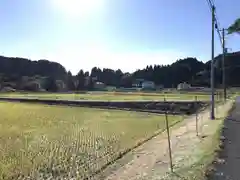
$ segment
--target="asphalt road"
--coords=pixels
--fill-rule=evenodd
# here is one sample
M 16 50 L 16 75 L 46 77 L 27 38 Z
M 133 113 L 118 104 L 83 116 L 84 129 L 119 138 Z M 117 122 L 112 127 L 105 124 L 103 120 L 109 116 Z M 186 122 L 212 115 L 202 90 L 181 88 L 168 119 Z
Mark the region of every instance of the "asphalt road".
M 209 178 L 212 180 L 240 180 L 240 97 L 236 98 L 236 103 L 235 107 L 228 117 L 226 118 L 224 123 L 224 127 L 222 131 L 222 137 L 225 137 L 225 140 L 221 141 L 223 142 L 223 148 L 221 152 L 219 153 L 219 157 L 215 166 L 216 170 L 216 171 L 213 176 Z

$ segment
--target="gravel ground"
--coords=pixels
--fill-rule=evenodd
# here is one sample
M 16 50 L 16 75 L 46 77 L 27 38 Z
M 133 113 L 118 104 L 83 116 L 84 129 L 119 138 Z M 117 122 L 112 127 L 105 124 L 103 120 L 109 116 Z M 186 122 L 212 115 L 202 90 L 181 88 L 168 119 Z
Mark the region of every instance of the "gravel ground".
M 215 166 L 214 167 L 215 171 L 211 176 L 210 174 L 209 180 L 239 180 L 240 178 L 240 139 L 239 141 L 240 133 L 240 97 L 236 98 L 236 102 L 235 106 L 229 116 L 225 119 L 223 131 L 222 129 L 222 138 L 221 138 L 223 146 L 222 145 L 222 150 L 218 155 L 218 157 L 215 162 Z

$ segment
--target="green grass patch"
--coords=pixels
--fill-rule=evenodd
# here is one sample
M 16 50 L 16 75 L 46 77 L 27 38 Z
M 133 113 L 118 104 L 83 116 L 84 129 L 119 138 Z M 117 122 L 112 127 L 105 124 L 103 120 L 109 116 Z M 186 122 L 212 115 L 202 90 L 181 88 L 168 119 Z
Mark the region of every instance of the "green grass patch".
M 70 180 L 70 177 L 85 178 L 110 162 L 117 158 L 119 154 L 134 146 L 140 142 L 165 129 L 165 117 L 160 115 L 155 115 L 144 113 L 129 112 L 114 110 L 106 110 L 59 106 L 55 106 L 21 103 L 6 103 L 0 102 L 0 179 L 16 179 L 19 177 L 29 177 L 32 179 L 64 177 Z M 169 116 L 169 123 L 173 124 L 182 120 L 181 116 Z

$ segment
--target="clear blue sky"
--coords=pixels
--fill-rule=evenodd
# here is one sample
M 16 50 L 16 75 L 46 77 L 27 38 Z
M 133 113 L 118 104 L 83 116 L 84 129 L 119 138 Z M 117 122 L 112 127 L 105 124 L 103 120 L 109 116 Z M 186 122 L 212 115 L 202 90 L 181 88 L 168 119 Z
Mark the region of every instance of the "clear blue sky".
M 206 61 L 211 58 L 211 15 L 206 0 L 0 0 L 0 20 L 1 24 L 0 33 L 0 55 L 26 57 L 34 60 L 41 59 L 46 59 L 59 62 L 75 74 L 80 68 L 87 70 L 94 66 L 103 67 L 107 67 L 115 69 L 120 68 L 124 71 L 132 71 L 138 68 L 142 68 L 151 64 L 167 64 L 171 63 L 177 59 L 189 56 L 197 57 L 199 60 Z M 236 18 L 240 17 L 240 1 L 236 0 L 227 1 L 225 0 L 215 0 L 217 9 L 218 18 L 222 27 L 228 27 Z M 240 50 L 240 36 L 234 35 L 227 38 L 227 45 L 234 51 Z M 221 52 L 218 36 L 216 36 L 216 55 Z

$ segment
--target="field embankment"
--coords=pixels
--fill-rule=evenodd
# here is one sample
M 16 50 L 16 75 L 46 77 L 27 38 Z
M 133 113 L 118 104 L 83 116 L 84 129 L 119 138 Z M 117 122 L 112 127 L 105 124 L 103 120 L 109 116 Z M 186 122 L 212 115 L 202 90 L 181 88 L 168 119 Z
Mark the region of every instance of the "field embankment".
M 167 112 L 169 114 L 189 114 L 187 115 L 192 114 L 209 105 L 209 103 L 207 102 L 195 101 L 175 101 L 177 102 L 171 101 L 97 101 L 81 100 L 77 101 L 63 100 L 40 99 L 28 98 L 14 98 L 0 97 L 0 101 L 18 102 L 37 103 L 52 105 L 65 105 L 72 106 L 89 107 L 94 108 L 111 109 L 115 109 L 132 111 L 149 112 L 154 113 L 163 114 Z
M 210 99 L 210 94 L 208 93 L 199 93 L 195 92 L 187 93 L 159 93 L 153 92 L 149 93 L 141 92 L 90 92 L 68 93 L 52 93 L 46 92 L 48 93 L 19 92 L 15 92 L 13 93 L 0 93 L 0 97 L 17 98 L 28 98 L 41 99 L 62 100 L 91 100 L 112 101 L 133 101 L 138 100 L 136 101 L 149 100 L 164 101 L 164 99 L 170 101 L 195 101 L 197 97 L 198 102 L 199 101 L 209 101 Z M 218 99 L 220 98 L 219 93 L 214 96 Z

